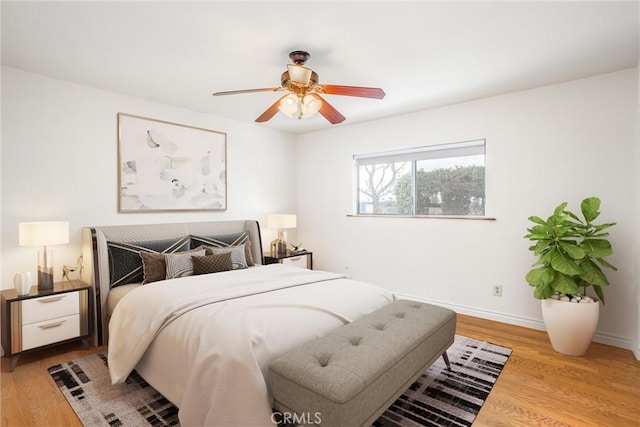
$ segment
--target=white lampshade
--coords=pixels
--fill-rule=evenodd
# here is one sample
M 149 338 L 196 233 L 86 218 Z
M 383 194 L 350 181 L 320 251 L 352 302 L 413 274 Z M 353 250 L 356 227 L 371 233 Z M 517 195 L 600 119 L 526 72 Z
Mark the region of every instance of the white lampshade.
M 55 222 L 35 222 L 19 223 L 19 246 L 40 246 L 64 244 L 69 242 L 69 223 L 64 221 L 59 221 Z
M 302 66 L 298 65 L 293 65 L 289 64 L 287 65 L 290 81 L 298 83 L 304 85 L 308 85 L 312 74 L 312 70 Z
M 287 229 L 296 228 L 296 214 L 270 214 L 267 218 L 267 228 L 274 229 Z
M 312 94 L 308 94 L 303 98 L 302 105 L 303 118 L 307 118 L 312 116 L 316 114 L 320 110 L 322 103 L 321 99 Z
M 291 117 L 298 112 L 298 97 L 292 93 L 281 99 L 280 103 L 278 108 L 281 112 L 289 117 Z

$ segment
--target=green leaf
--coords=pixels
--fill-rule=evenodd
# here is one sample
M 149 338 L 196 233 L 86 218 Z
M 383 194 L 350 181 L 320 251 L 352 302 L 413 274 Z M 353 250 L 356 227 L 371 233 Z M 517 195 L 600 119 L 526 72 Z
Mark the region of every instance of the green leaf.
M 559 205 L 555 208 L 553 216 L 558 217 L 563 216 L 563 214 L 568 203 L 569 202 L 563 202 L 563 203 Z
M 549 284 L 554 279 L 555 273 L 552 268 L 548 266 L 544 266 L 536 269 L 531 270 L 525 277 L 528 283 L 532 286 L 543 286 Z
M 598 225 L 594 225 L 594 232 L 599 232 L 605 229 L 613 226 L 617 224 L 616 222 L 611 222 L 613 223 L 606 223 Z
M 601 287 L 599 286 L 595 286 L 593 287 L 596 294 L 604 306 L 605 303 L 605 300 L 604 293 Z
M 534 290 L 534 297 L 538 299 L 546 299 L 551 297 L 554 293 L 553 288 L 549 285 L 540 285 L 542 286 L 537 286 Z
M 558 273 L 550 284 L 553 288 L 556 291 L 569 294 L 573 294 L 577 293 L 579 289 L 578 286 L 573 278 L 567 275 L 560 273 Z
M 601 265 L 606 268 L 609 268 L 615 271 L 619 270 L 616 267 L 605 260 L 600 258 L 596 258 L 596 261 Z
M 541 255 L 539 259 L 539 262 L 546 265 L 551 265 L 551 260 L 553 252 L 554 251 L 549 250 Z
M 577 260 L 582 259 L 586 255 L 586 251 L 579 246 L 573 241 L 558 241 L 559 245 L 572 259 Z
M 559 272 L 570 276 L 574 276 L 580 274 L 582 270 L 576 263 L 574 260 L 562 252 L 554 248 L 551 252 L 551 265 L 555 270 Z
M 550 248 L 552 244 L 552 240 L 541 240 L 536 243 L 536 245 L 531 248 L 536 256 L 539 256 Z
M 544 225 L 546 224 L 544 220 L 541 218 L 537 216 L 531 216 L 527 219 L 529 219 L 529 221 L 542 225 Z
M 610 242 L 604 239 L 586 239 L 582 241 L 580 246 L 585 250 L 588 256 L 596 258 L 604 258 L 613 254 L 612 248 Z
M 599 266 L 592 261 L 585 257 L 579 264 L 583 272 L 578 276 L 586 282 L 591 285 L 608 285 L 609 283 L 606 276 L 602 271 Z
M 588 197 L 583 200 L 581 204 L 581 210 L 584 217 L 587 222 L 590 223 L 598 217 L 600 213 L 599 210 L 601 202 L 599 198 L 595 197 Z

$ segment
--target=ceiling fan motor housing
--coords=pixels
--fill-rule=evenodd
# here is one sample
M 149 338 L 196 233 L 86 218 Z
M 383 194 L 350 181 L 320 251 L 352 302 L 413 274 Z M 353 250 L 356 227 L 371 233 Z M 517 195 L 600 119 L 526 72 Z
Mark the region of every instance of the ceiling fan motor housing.
M 290 60 L 295 64 L 298 65 L 304 65 L 309 58 L 310 56 L 309 52 L 298 50 L 296 51 L 292 51 L 289 55 Z

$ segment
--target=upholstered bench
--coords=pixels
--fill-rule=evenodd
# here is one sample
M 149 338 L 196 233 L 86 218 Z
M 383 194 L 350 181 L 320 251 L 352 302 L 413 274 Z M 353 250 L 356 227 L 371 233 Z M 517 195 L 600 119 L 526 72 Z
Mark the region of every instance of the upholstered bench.
M 370 426 L 441 354 L 450 370 L 446 350 L 453 343 L 456 325 L 455 313 L 449 309 L 408 300 L 399 300 L 379 309 L 324 336 L 311 341 L 279 357 L 270 365 L 269 378 L 275 410 L 304 423 L 306 418 L 310 424 L 341 427 Z

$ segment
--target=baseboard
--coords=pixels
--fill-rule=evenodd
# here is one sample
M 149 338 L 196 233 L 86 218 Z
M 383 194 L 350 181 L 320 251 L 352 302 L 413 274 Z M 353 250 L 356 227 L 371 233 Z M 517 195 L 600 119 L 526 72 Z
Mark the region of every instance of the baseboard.
M 481 309 L 474 307 L 450 303 L 404 294 L 395 294 L 398 299 L 409 299 L 432 304 L 448 308 L 458 313 L 509 324 L 538 330 L 545 331 L 546 329 L 542 320 L 521 316 L 517 316 L 489 310 Z M 633 353 L 637 360 L 640 360 L 640 348 L 636 348 L 632 341 L 622 337 L 596 332 L 593 341 L 604 344 L 629 350 Z

